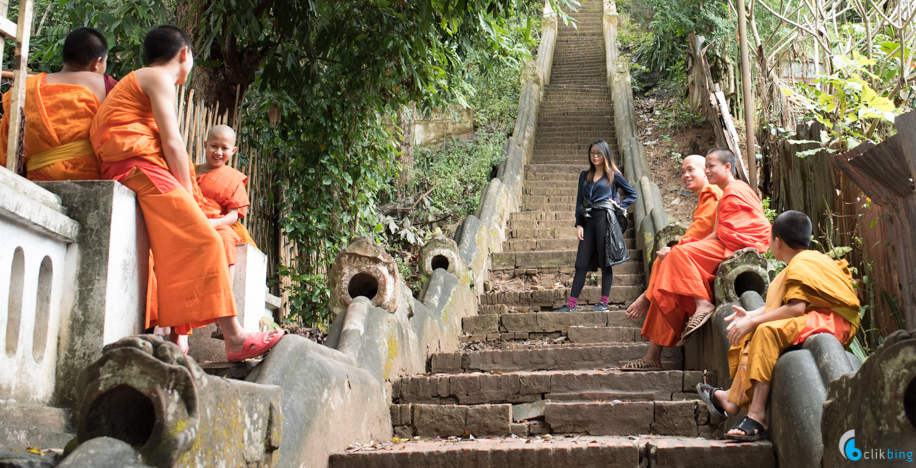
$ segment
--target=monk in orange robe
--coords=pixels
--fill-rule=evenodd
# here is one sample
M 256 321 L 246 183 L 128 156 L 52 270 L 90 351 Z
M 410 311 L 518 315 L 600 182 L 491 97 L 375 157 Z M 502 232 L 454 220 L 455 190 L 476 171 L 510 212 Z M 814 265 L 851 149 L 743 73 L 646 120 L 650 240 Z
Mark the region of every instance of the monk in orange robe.
M 788 211 L 779 215 L 773 223 L 770 250 L 776 259 L 787 263 L 787 267 L 775 278 L 769 288 L 765 306 L 757 310 L 747 311 L 738 306 L 733 306 L 735 313 L 728 317 L 728 339 L 732 345 L 728 354 L 732 388 L 728 391 L 701 384 L 697 386 L 698 392 L 714 413 L 721 417 L 747 410 L 747 416 L 726 434 L 726 438 L 743 441 L 759 440 L 766 437 L 766 406 L 776 360 L 786 348 L 803 343 L 810 336 L 821 333 L 833 334 L 845 347 L 851 343 L 859 326 L 859 301 L 852 285 L 852 277 L 845 259 L 836 261 L 817 251 L 808 250 L 812 229 L 811 220 L 799 211 Z
M 705 157 L 697 155 L 691 155 L 683 159 L 681 166 L 681 179 L 687 189 L 698 195 L 699 199 L 693 215 L 693 220 L 678 244 L 692 242 L 708 237 L 714 230 L 716 219 L 716 210 L 723 191 L 716 185 L 709 184 L 705 171 Z M 628 317 L 635 320 L 645 316 L 655 301 L 648 296 L 648 292 L 652 290 L 657 278 L 660 264 L 672 249 L 666 245 L 657 252 L 657 258 L 650 274 L 647 290 L 628 307 L 626 311 Z M 661 316 L 654 312 L 644 323 L 643 328 L 650 331 L 642 333 L 657 334 L 671 333 L 669 327 L 656 325 Z M 660 359 L 662 349 L 661 345 L 657 345 L 657 359 Z M 666 341 L 677 340 L 680 336 L 671 336 Z M 649 352 L 649 359 L 654 359 L 656 352 Z
M 209 130 L 206 145 L 206 162 L 197 167 L 197 182 L 205 199 L 202 209 L 221 237 L 232 276 L 237 255 L 236 244 L 247 243 L 257 247 L 244 226 L 239 220 L 243 218 L 250 203 L 245 188 L 248 176 L 226 164 L 237 150 L 235 145 L 236 134 L 229 126 L 217 125 Z
M 116 81 L 104 74 L 106 69 L 108 50 L 107 41 L 101 33 L 91 28 L 81 27 L 72 31 L 65 40 L 63 50 L 63 69 L 59 72 L 50 74 L 42 73 L 27 78 L 24 107 L 25 125 L 23 146 L 24 154 L 20 163 L 28 180 L 38 181 L 101 179 L 98 163 L 89 140 L 89 126 L 105 97 Z M 3 95 L 3 116 L 0 120 L 0 165 L 6 166 L 9 136 L 11 97 L 11 91 Z
M 760 253 L 767 251 L 771 227 L 763 213 L 761 203 L 752 189 L 745 183 L 734 178 L 735 155 L 727 148 L 715 148 L 706 155 L 706 174 L 709 182 L 722 189 L 722 196 L 718 203 L 716 224 L 712 233 L 702 240 L 684 239 L 654 269 L 659 271 L 648 293 L 653 300 L 642 331 L 643 336 L 652 341 L 645 357 L 620 367 L 625 371 L 661 370 L 661 348 L 678 346 L 707 320 L 714 310 L 712 284 L 719 264 L 738 250 L 754 246 Z
M 132 72 L 116 86 L 99 110 L 90 127 L 90 138 L 105 178 L 119 181 L 135 192 L 146 223 L 155 264 L 158 309 L 157 324 L 162 327 L 172 327 L 180 335 L 187 335 L 191 329 L 217 322 L 223 331 L 229 361 L 239 361 L 263 354 L 281 339 L 283 331 L 246 333 L 239 324 L 226 259 L 219 236 L 197 204 L 204 201 L 192 175 L 192 168 L 179 130 L 176 112 L 176 85 L 185 83 L 193 64 L 190 38 L 178 27 L 162 25 L 152 29 L 145 38 L 143 51 L 148 66 Z

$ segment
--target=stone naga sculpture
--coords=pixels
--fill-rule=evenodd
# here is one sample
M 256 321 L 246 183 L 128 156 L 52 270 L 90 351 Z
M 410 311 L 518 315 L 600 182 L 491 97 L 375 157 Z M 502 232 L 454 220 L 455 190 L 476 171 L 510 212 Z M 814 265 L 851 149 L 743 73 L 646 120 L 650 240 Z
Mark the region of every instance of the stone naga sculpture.
M 104 348 L 102 358 L 91 365 L 81 374 L 78 392 L 82 395 L 77 411 L 77 440 L 80 444 L 96 438 L 108 437 L 125 442 L 137 450 L 140 463 L 156 467 L 178 467 L 206 466 L 216 458 L 229 466 L 275 466 L 282 434 L 281 387 L 224 379 L 208 375 L 189 357 L 184 355 L 177 346 L 156 335 L 142 335 L 124 338 Z
M 887 337 L 884 342 L 862 365 L 855 373 L 846 374 L 831 382 L 827 390 L 821 423 L 824 451 L 823 466 L 837 467 L 852 466 L 904 466 L 916 457 L 916 330 L 906 331 L 898 330 Z M 855 450 L 860 451 L 861 459 L 855 460 Z M 884 459 L 880 459 L 882 451 Z
M 455 276 L 460 278 L 465 270 L 463 263 L 460 256 L 458 247 L 455 241 L 440 234 L 435 236 L 422 247 L 419 254 L 419 267 L 421 279 L 425 282 L 432 276 L 435 270 L 441 268 Z
M 335 316 L 346 310 L 355 297 L 367 297 L 374 306 L 382 308 L 393 314 L 397 312 L 400 302 L 400 277 L 397 265 L 382 247 L 365 235 L 357 238 L 339 254 L 329 273 L 330 305 L 331 311 Z

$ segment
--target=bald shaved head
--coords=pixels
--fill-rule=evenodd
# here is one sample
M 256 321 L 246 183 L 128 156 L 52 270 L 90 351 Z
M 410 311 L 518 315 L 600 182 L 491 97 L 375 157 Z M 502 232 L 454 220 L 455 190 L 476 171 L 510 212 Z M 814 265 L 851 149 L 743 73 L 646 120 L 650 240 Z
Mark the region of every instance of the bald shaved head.
M 216 125 L 211 127 L 207 135 L 207 140 L 209 141 L 213 135 L 223 135 L 229 137 L 232 141 L 234 146 L 236 139 L 236 132 L 230 127 L 226 125 Z
M 696 194 L 698 194 L 708 183 L 707 177 L 705 173 L 705 157 L 697 155 L 690 155 L 683 159 L 681 166 L 681 179 L 687 189 Z

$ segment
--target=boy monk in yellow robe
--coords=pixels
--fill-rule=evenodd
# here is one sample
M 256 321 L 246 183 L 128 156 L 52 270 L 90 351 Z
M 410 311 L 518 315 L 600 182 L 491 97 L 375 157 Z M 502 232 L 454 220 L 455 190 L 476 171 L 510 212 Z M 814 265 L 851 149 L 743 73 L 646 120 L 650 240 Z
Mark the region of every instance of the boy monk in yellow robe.
M 179 334 L 187 335 L 191 330 L 216 321 L 223 330 L 227 355 L 229 361 L 239 361 L 263 354 L 281 339 L 284 331 L 246 333 L 239 324 L 225 256 L 219 236 L 197 204 L 203 198 L 192 175 L 192 168 L 179 130 L 176 112 L 176 85 L 184 84 L 193 65 L 190 38 L 180 29 L 169 24 L 152 28 L 144 40 L 144 55 L 147 66 L 131 73 L 116 86 L 101 107 L 90 128 L 90 137 L 105 178 L 119 181 L 135 192 L 145 219 L 155 263 L 157 284 L 158 326 L 176 328 Z
M 245 189 L 247 175 L 227 165 L 228 160 L 237 152 L 235 131 L 225 125 L 216 125 L 208 131 L 206 146 L 206 162 L 197 167 L 197 181 L 205 200 L 202 209 L 221 237 L 232 277 L 237 255 L 236 244 L 247 243 L 257 247 L 244 226 L 239 220 L 244 217 L 250 202 Z
M 720 263 L 742 248 L 752 247 L 762 253 L 767 250 L 770 234 L 770 223 L 764 215 L 761 202 L 748 184 L 735 178 L 736 156 L 726 148 L 714 148 L 707 153 L 705 173 L 710 183 L 717 185 L 723 192 L 717 206 L 715 229 L 704 239 L 683 241 L 671 249 L 665 260 L 652 269 L 658 270 L 657 277 L 648 293 L 654 300 L 645 320 L 652 325 L 644 328 L 641 333 L 653 343 L 646 356 L 621 367 L 621 371 L 650 371 L 661 370 L 660 362 L 661 348 L 679 346 L 708 319 L 715 310 L 712 283 Z
M 723 191 L 716 185 L 709 183 L 705 171 L 705 157 L 697 155 L 691 155 L 683 159 L 681 166 L 681 179 L 687 189 L 698 195 L 699 199 L 693 215 L 693 220 L 678 244 L 684 244 L 703 239 L 710 235 L 715 227 L 717 206 Z M 660 337 L 660 344 L 653 341 L 645 357 L 623 367 L 646 366 L 650 369 L 661 369 L 661 355 L 663 346 L 673 346 L 681 337 L 669 327 L 657 322 L 663 317 L 656 309 L 647 318 L 643 325 L 643 336 L 649 337 L 653 336 Z M 628 307 L 626 311 L 628 318 L 638 319 L 646 315 L 656 301 L 651 298 L 649 292 L 653 289 L 661 263 L 671 250 L 671 247 L 665 246 L 657 252 L 658 256 L 650 274 L 647 290 Z
M 836 261 L 817 251 L 807 250 L 811 238 L 812 224 L 806 215 L 797 211 L 786 211 L 777 217 L 773 224 L 770 249 L 776 259 L 788 264 L 769 286 L 765 307 L 749 312 L 738 306 L 733 306 L 735 313 L 728 317 L 728 338 L 732 346 L 728 352 L 730 376 L 734 379 L 730 390 L 726 391 L 704 384 L 698 384 L 697 391 L 713 413 L 720 417 L 738 413 L 740 408 L 748 411 L 747 416 L 726 434 L 726 438 L 742 441 L 760 440 L 766 437 L 766 406 L 776 360 L 785 349 L 803 342 L 810 336 L 821 333 L 833 334 L 845 347 L 851 342 L 859 326 L 859 302 L 852 285 L 852 278 L 846 260 Z
M 82 27 L 74 30 L 66 37 L 62 51 L 63 67 L 60 72 L 50 74 L 42 73 L 27 78 L 24 108 L 25 126 L 22 163 L 28 179 L 36 181 L 101 179 L 98 163 L 89 140 L 89 127 L 102 102 L 116 81 L 105 74 L 109 45 L 103 35 L 92 28 Z M 7 161 L 10 118 L 11 92 L 3 94 L 3 116 L 0 120 L 0 165 L 5 166 Z

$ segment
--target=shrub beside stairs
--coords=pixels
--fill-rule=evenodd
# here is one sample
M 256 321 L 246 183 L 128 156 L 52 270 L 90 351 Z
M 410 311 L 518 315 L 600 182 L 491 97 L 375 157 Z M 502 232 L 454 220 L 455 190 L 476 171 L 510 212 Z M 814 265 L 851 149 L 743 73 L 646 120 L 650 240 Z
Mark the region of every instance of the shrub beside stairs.
M 427 374 L 401 378 L 393 383 L 391 413 L 395 439 L 351 448 L 330 458 L 330 467 L 511 467 L 544 466 L 571 467 L 775 467 L 774 452 L 771 443 L 734 443 L 718 440 L 724 427 L 711 419 L 705 404 L 696 400 L 695 386 L 705 378 L 702 371 L 683 371 L 682 349 L 665 350 L 662 372 L 623 373 L 615 370 L 620 364 L 643 356 L 648 346 L 640 334 L 641 323 L 626 318 L 624 310 L 645 288 L 646 278 L 631 228 L 625 233 L 632 260 L 616 267 L 609 312 L 592 312 L 600 296 L 599 286 L 585 286 L 577 311 L 570 313 L 548 312 L 566 302 L 569 288 L 536 287 L 523 291 L 494 291 L 480 295 L 480 315 L 463 319 L 463 351 L 432 355 Z M 560 25 L 552 73 L 539 111 L 534 153 L 526 169 L 521 210 L 511 215 L 502 252 L 491 254 L 491 273 L 496 278 L 572 273 L 577 243 L 573 226 L 577 176 L 587 165 L 588 144 L 597 139 L 607 139 L 618 160 L 611 98 L 606 82 L 605 50 L 602 33 L 603 4 L 590 0 L 572 15 L 579 21 L 578 29 Z M 712 385 L 716 376 L 706 376 Z

